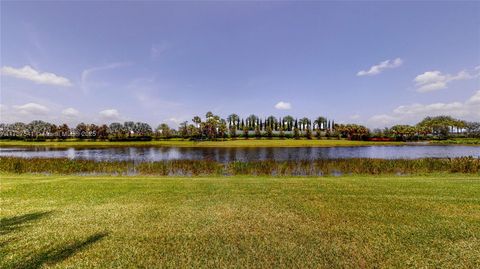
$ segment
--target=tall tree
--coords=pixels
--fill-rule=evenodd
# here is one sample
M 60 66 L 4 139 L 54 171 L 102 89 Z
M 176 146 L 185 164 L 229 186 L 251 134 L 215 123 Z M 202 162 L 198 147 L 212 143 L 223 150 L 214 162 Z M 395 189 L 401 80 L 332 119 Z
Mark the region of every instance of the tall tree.
M 58 127 L 58 137 L 61 139 L 65 139 L 70 136 L 70 129 L 67 124 L 64 123 Z
M 324 130 L 327 129 L 327 119 L 325 118 L 326 117 L 321 116 L 317 117 L 314 121 L 315 126 L 316 124 L 316 129 L 320 130 Z
M 88 136 L 87 131 L 87 125 L 84 123 L 82 122 L 78 124 L 75 129 L 77 137 L 81 139 L 85 139 Z
M 115 122 L 110 124 L 108 130 L 109 134 L 115 138 L 116 139 L 120 139 L 124 137 L 125 133 L 125 132 L 124 128 L 122 124 L 117 122 Z
M 247 120 L 249 125 L 248 126 L 250 130 L 254 130 L 255 127 L 258 121 L 258 117 L 256 115 L 252 114 L 249 116 L 248 116 Z
M 233 113 L 231 114 L 227 117 L 228 124 L 229 122 L 229 127 L 233 125 L 234 126 L 238 127 L 239 126 L 235 124 L 238 122 L 239 118 L 239 116 L 237 114 Z
M 99 125 L 98 132 L 97 136 L 98 138 L 103 140 L 108 138 L 108 126 L 104 124 L 100 126 Z
M 167 123 L 162 123 L 157 127 L 156 131 L 162 139 L 163 138 L 170 138 L 172 135 L 172 130 Z
M 305 131 L 307 128 L 308 123 L 309 125 L 309 119 L 305 117 L 303 118 L 302 118 L 298 121 L 300 125 L 300 129 L 301 131 Z
M 292 116 L 288 115 L 283 118 L 284 127 L 283 125 L 284 129 L 284 130 L 291 131 L 292 131 L 293 124 L 294 118 Z

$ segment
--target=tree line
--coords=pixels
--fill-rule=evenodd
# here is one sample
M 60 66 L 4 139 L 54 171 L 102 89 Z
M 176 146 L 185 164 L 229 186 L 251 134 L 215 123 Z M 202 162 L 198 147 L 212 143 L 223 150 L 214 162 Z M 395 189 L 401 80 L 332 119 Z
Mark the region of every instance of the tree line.
M 70 127 L 66 124 L 58 125 L 39 120 L 33 121 L 27 124 L 20 122 L 9 124 L 0 124 L 0 139 L 23 139 L 27 140 L 64 139 L 70 138 L 119 141 L 181 138 L 195 140 L 216 140 L 242 138 L 246 139 L 255 138 L 293 138 L 298 139 L 345 138 L 353 140 L 381 139 L 386 140 L 415 140 L 437 138 L 447 138 L 451 136 L 480 137 L 480 123 L 463 121 L 447 116 L 428 117 L 415 125 L 396 125 L 389 128 L 369 130 L 366 126 L 355 124 L 338 124 L 334 121 L 322 116 L 312 119 L 305 117 L 299 119 L 291 116 L 278 117 L 272 116 L 262 118 L 252 114 L 246 118 L 242 118 L 236 114 L 232 114 L 224 119 L 208 111 L 204 118 L 196 115 L 190 122 L 186 121 L 181 123 L 177 129 L 172 128 L 164 122 L 154 129 L 148 123 L 128 121 L 123 123 L 115 122 L 108 125 L 104 124 L 100 125 L 81 123 L 74 127 Z
M 480 138 L 480 122 L 469 122 L 451 117 L 452 116 L 436 116 L 434 117 L 427 117 L 415 125 L 395 125 L 389 128 L 381 129 L 374 129 L 370 136 L 378 138 L 392 138 L 403 141 L 418 140 L 432 138 L 446 139 L 452 137 L 461 137 Z

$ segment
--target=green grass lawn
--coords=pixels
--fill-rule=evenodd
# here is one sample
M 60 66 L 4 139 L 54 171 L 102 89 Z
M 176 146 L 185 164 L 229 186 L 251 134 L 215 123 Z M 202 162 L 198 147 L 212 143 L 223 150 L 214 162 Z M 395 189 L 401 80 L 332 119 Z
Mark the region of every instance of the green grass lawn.
M 356 176 L 305 178 L 242 177 L 220 178 L 95 177 L 90 176 L 5 175 L 1 176 L 1 217 L 0 268 L 39 268 L 43 266 L 76 268 L 183 267 L 247 267 L 322 268 L 407 267 L 480 268 L 480 177 L 467 175 L 385 176 L 378 177 Z
M 115 147 L 136 146 L 173 147 L 321 147 L 344 146 L 359 146 L 382 145 L 403 145 L 403 142 L 384 142 L 362 141 L 340 140 L 319 140 L 315 139 L 309 140 L 304 139 L 300 140 L 290 139 L 283 139 L 285 140 L 275 139 L 270 140 L 268 139 L 239 139 L 235 140 L 215 141 L 202 141 L 198 142 L 185 140 L 172 140 L 150 141 L 124 141 L 120 142 L 98 141 L 84 141 L 74 140 L 58 142 L 56 141 L 36 142 L 15 140 L 9 141 L 6 140 L 0 141 L 0 147 L 24 147 L 35 146 L 58 147 Z

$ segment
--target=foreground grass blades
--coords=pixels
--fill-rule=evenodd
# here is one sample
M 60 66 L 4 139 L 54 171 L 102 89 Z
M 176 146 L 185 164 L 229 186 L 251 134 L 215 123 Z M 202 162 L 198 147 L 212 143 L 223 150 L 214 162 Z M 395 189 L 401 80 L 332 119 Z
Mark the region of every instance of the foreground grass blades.
M 221 176 L 243 175 L 264 176 L 310 176 L 352 174 L 368 174 L 372 175 L 385 174 L 405 174 L 444 173 L 467 173 L 480 175 L 480 158 L 468 157 L 445 159 L 426 158 L 422 159 L 400 159 L 396 160 L 360 158 L 354 159 L 322 159 L 311 161 L 262 161 L 222 163 L 206 160 L 177 160 L 150 162 L 109 161 L 75 160 L 64 158 L 34 158 L 0 157 L 0 173 L 41 173 L 64 174 L 97 174 L 120 175 L 149 175 L 172 176 L 196 176 L 200 175 Z
M 234 177 L 230 178 L 90 177 L 68 176 L 13 175 L 3 174 L 1 190 L 2 203 L 1 218 L 0 268 L 39 268 L 43 266 L 80 268 L 157 267 L 219 267 L 348 268 L 371 267 L 451 267 L 478 268 L 480 263 L 480 178 L 475 175 L 383 176 L 362 176 L 307 178 Z

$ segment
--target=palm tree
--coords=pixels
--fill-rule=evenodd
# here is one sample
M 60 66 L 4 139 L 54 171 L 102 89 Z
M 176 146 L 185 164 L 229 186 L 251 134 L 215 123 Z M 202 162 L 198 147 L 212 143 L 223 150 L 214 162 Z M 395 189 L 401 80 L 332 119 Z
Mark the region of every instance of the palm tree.
M 310 122 L 308 118 L 305 117 L 299 120 L 300 127 L 300 130 L 305 131 L 307 129 L 307 125 L 309 125 L 309 121 Z
M 395 125 L 390 128 L 391 132 L 395 135 L 396 135 L 396 139 L 401 140 L 409 140 L 418 132 L 418 128 L 408 125 Z
M 316 124 L 318 130 L 322 130 L 326 129 L 326 125 L 327 119 L 325 117 L 321 116 L 315 119 L 314 124 Z
M 197 128 L 198 128 L 200 127 L 201 119 L 199 116 L 194 116 L 193 120 L 192 118 L 192 122 L 193 122 L 195 123 Z
M 247 124 L 250 130 L 253 130 L 257 124 L 258 118 L 256 115 L 252 114 L 249 116 L 248 116 L 247 120 Z
M 291 131 L 292 130 L 294 118 L 292 116 L 288 115 L 283 118 L 283 122 L 286 126 L 287 127 L 283 129 L 286 129 L 287 131 Z
M 202 133 L 201 125 L 202 121 L 200 117 L 198 116 L 193 116 L 195 117 L 191 120 L 195 123 L 196 128 L 198 129 L 196 133 L 199 135 L 203 134 Z
M 276 125 L 277 125 L 278 121 L 275 116 L 270 115 L 272 116 L 267 117 L 266 121 L 266 125 L 272 129 L 273 130 L 274 130 Z
M 231 138 L 236 138 L 237 134 L 237 127 L 234 123 L 234 125 L 231 125 L 229 128 L 229 133 Z
M 233 113 L 231 114 L 227 117 L 227 119 L 229 126 L 234 126 L 239 127 L 235 125 L 238 121 L 239 120 L 239 116 L 237 114 Z
M 179 128 L 179 133 L 183 138 L 187 138 L 189 134 L 188 131 L 188 121 L 183 121 L 185 122 L 180 123 Z
M 206 119 L 208 120 L 210 118 L 214 116 L 214 114 L 213 113 L 209 111 L 209 112 L 206 113 Z
M 227 136 L 227 132 L 228 128 L 227 127 L 227 123 L 224 119 L 220 119 L 218 125 L 217 130 L 218 128 L 218 136 L 221 138 L 225 138 Z
M 169 138 L 171 135 L 172 131 L 168 125 L 169 124 L 163 123 L 157 127 L 156 132 L 161 136 L 159 137 L 165 138 Z
M 206 121 L 201 123 L 200 126 L 201 134 L 206 136 L 206 137 L 210 139 L 214 139 L 216 138 L 219 131 L 219 127 L 221 122 L 221 118 L 219 116 L 215 115 L 211 112 L 207 112 L 206 115 Z

